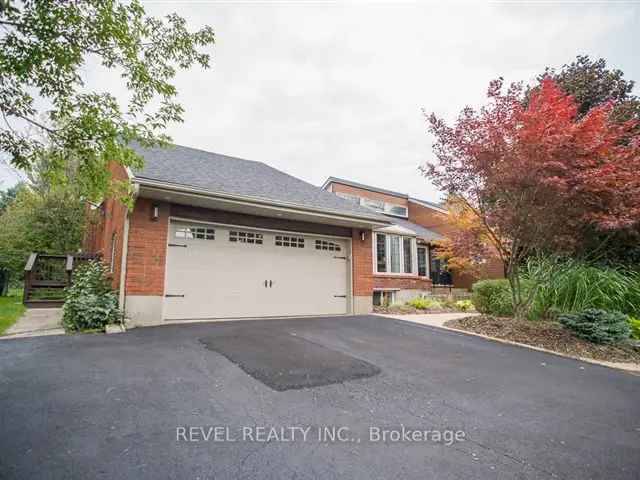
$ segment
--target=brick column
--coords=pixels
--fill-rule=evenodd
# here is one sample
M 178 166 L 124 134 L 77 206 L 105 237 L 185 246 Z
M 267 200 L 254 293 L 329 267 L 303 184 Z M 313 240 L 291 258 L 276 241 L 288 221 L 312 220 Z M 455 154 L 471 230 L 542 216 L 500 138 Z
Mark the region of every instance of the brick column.
M 353 297 L 354 314 L 366 314 L 371 312 L 373 307 L 373 274 L 372 241 L 372 231 L 368 230 L 352 229 L 352 253 Z M 361 237 L 361 232 L 365 232 L 364 241 Z
M 125 296 L 126 314 L 133 324 L 142 325 L 158 324 L 162 322 L 162 310 L 164 294 L 168 225 L 169 221 L 169 205 L 144 198 L 138 198 L 130 218 L 129 236 L 127 258 L 127 268 L 125 286 Z M 159 205 L 159 216 L 157 220 L 152 220 L 152 213 L 153 205 Z

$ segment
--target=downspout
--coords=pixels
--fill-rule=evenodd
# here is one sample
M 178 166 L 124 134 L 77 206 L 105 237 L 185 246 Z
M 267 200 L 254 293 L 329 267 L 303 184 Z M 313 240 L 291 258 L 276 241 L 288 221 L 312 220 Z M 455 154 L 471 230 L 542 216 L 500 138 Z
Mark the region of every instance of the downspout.
M 126 281 L 127 269 L 128 249 L 130 218 L 130 212 L 128 208 L 124 219 L 123 232 L 123 240 L 121 261 L 120 278 L 119 301 L 119 308 L 125 315 L 126 309 Z M 133 191 L 134 205 L 139 191 L 139 184 L 133 184 Z
M 120 310 L 124 312 L 125 308 L 125 298 L 126 278 L 127 258 L 128 248 L 129 226 L 129 212 L 127 211 L 124 221 L 123 232 L 123 238 L 122 253 L 120 275 L 119 303 Z

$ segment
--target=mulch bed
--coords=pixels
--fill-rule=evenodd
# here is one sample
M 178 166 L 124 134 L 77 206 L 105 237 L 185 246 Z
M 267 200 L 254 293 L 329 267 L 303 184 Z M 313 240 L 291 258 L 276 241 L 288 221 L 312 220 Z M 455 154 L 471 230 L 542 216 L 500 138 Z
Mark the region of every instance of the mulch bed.
M 635 363 L 640 364 L 640 350 L 628 344 L 612 345 L 600 345 L 585 341 L 576 337 L 559 323 L 550 321 L 540 321 L 518 320 L 511 318 L 494 317 L 486 315 L 482 315 L 447 321 L 445 326 L 530 345 L 577 357 L 589 358 L 602 361 Z

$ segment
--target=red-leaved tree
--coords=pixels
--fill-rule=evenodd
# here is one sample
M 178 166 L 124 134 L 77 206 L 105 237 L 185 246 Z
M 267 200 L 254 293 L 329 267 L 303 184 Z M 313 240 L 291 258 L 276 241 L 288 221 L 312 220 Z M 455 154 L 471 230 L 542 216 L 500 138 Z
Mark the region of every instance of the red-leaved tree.
M 539 252 L 572 253 L 586 228 L 615 229 L 634 224 L 640 219 L 640 138 L 633 135 L 635 122 L 616 123 L 609 118 L 614 105 L 606 104 L 593 108 L 583 118 L 577 119 L 577 106 L 573 97 L 565 94 L 551 79 L 545 79 L 537 90 L 524 103 L 522 84 L 512 84 L 504 93 L 502 79 L 491 82 L 488 92 L 488 103 L 478 111 L 466 107 L 452 127 L 432 113 L 428 118 L 430 132 L 435 136 L 434 151 L 438 161 L 424 165 L 423 172 L 440 190 L 457 199 L 459 205 L 477 218 L 483 229 L 476 229 L 484 242 L 488 242 L 503 261 L 506 274 L 511 286 L 514 312 L 517 317 L 525 316 L 536 293 L 532 290 L 525 294 L 520 283 L 519 268 L 527 257 Z M 459 232 L 450 244 L 462 250 L 466 243 L 477 244 L 478 239 L 466 232 Z

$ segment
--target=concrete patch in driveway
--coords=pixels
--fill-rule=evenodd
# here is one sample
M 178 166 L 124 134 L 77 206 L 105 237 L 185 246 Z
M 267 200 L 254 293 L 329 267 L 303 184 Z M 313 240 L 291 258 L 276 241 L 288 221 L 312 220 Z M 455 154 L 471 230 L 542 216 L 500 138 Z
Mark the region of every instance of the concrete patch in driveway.
M 294 334 L 270 334 L 263 331 L 256 331 L 230 335 L 226 334 L 207 337 L 200 340 L 207 348 L 221 354 L 241 368 L 245 372 L 274 390 L 281 391 L 321 386 L 374 376 L 381 372 L 378 367 L 367 362 L 299 337 Z

